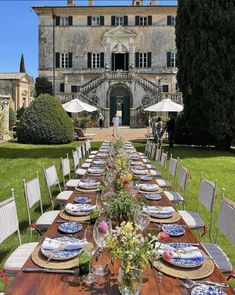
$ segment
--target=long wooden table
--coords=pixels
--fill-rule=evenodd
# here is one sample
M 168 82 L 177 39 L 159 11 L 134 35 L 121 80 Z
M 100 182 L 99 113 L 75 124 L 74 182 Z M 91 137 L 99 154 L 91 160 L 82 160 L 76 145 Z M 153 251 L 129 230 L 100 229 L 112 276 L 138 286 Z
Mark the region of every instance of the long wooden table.
M 86 286 L 83 282 L 81 277 L 74 283 L 72 275 L 64 274 L 38 273 L 25 273 L 21 271 L 18 273 L 15 279 L 6 292 L 5 295 L 64 295 L 62 294 L 71 295 L 80 294 L 84 295 L 103 294 L 110 294 L 115 295 L 120 293 L 118 289 L 117 279 L 117 275 L 119 267 L 119 262 L 114 265 L 109 266 L 110 271 L 105 277 L 97 277 L 97 282 L 90 286 Z M 192 291 L 179 285 L 178 281 L 174 278 L 164 274 L 161 281 L 158 280 L 158 270 L 152 267 L 144 272 L 143 279 L 143 283 L 141 291 L 141 295 L 188 295 Z M 184 235 L 179 237 L 170 237 L 167 242 L 180 242 L 199 243 L 198 239 L 190 229 L 186 227 L 186 231 Z M 59 215 L 43 237 L 53 237 L 67 235 L 59 232 L 58 228 L 60 219 Z M 227 283 L 226 279 L 216 266 L 215 267 L 213 273 L 206 279 L 208 280 Z M 161 201 L 148 201 L 147 203 L 152 205 L 155 204 L 165 206 L 171 205 L 169 201 L 163 193 Z M 74 237 L 83 238 L 85 227 L 86 229 L 87 224 L 83 224 L 83 228 L 80 232 L 73 235 Z M 29 267 L 38 268 L 33 262 L 30 257 L 24 267 Z M 79 193 L 75 191 L 69 200 L 72 203 L 74 198 L 80 195 L 84 195 L 84 193 Z M 226 294 L 230 295 L 235 294 L 232 288 L 222 289 Z M 86 195 L 92 198 L 92 203 L 95 203 L 96 193 L 87 193 Z M 148 229 L 153 228 L 157 229 L 157 226 L 153 223 L 151 223 Z M 186 225 L 182 219 L 177 223 Z

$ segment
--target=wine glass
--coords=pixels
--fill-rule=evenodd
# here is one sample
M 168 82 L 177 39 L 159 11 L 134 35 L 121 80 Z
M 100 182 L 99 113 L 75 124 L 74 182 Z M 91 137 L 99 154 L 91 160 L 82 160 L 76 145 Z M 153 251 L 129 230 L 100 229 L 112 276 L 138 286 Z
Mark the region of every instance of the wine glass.
M 99 249 L 100 254 L 97 255 L 97 259 L 100 258 L 100 264 L 96 265 L 93 270 L 94 274 L 99 275 L 105 275 L 108 271 L 107 267 L 103 265 L 103 251 L 105 239 L 105 234 L 112 228 L 112 224 L 110 219 L 102 217 L 101 217 L 96 220 L 93 230 L 93 236 L 96 243 Z
M 102 212 L 103 214 L 105 210 L 101 195 L 101 193 L 98 193 L 96 196 L 96 206 L 99 212 L 99 215 L 102 215 Z
M 146 227 L 149 225 L 150 221 L 150 214 L 146 211 L 142 210 L 144 209 L 140 207 L 137 207 L 134 213 L 134 221 L 136 225 L 141 231 L 142 233 Z
M 96 277 L 95 276 L 92 272 L 91 263 L 93 254 L 95 253 L 95 244 L 93 236 L 93 228 L 90 226 L 88 226 L 85 231 L 84 234 L 84 240 L 86 240 L 86 242 L 83 247 L 83 250 L 88 257 L 89 255 L 89 271 L 88 275 L 84 278 L 84 282 L 89 285 L 95 282 L 96 281 Z

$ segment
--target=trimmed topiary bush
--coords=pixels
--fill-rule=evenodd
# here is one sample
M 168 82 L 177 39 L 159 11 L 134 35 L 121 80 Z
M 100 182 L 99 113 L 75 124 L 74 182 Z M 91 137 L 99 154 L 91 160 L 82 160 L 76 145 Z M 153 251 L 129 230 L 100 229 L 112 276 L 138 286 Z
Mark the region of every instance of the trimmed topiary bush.
M 11 106 L 9 109 L 9 127 L 11 131 L 12 129 L 12 128 L 16 123 L 17 119 L 16 114 L 12 108 Z
M 28 108 L 26 108 L 24 112 L 17 128 L 17 135 L 18 141 L 23 143 L 44 144 L 61 144 L 71 142 L 73 139 L 74 132 L 72 120 L 70 119 L 60 103 L 53 97 L 47 94 L 41 94 L 38 98 L 34 99 Z

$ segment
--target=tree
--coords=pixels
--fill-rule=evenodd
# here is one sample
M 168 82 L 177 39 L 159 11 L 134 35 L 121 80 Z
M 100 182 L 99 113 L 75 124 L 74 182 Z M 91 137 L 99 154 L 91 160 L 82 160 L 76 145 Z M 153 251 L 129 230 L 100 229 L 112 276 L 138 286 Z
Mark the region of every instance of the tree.
M 20 63 L 20 73 L 26 73 L 24 60 L 24 56 L 22 53 Z
M 180 88 L 183 94 L 184 104 L 184 120 L 187 125 L 188 134 L 191 138 L 192 143 L 204 145 L 215 144 L 217 148 L 226 149 L 230 147 L 232 140 L 235 136 L 235 101 L 234 97 L 235 89 L 235 52 L 234 48 L 235 40 L 235 10 L 234 1 L 230 0 L 179 0 L 176 29 L 176 39 L 178 63 L 178 72 L 177 77 Z
M 52 83 L 45 77 L 38 77 L 37 76 L 35 85 L 36 97 L 37 97 L 41 94 L 48 94 L 52 95 Z
M 19 141 L 23 143 L 44 144 L 60 144 L 70 142 L 73 140 L 74 130 L 72 121 L 64 110 L 61 104 L 53 97 L 47 94 L 42 94 L 33 100 L 29 107 L 26 108 L 17 127 L 17 137 Z

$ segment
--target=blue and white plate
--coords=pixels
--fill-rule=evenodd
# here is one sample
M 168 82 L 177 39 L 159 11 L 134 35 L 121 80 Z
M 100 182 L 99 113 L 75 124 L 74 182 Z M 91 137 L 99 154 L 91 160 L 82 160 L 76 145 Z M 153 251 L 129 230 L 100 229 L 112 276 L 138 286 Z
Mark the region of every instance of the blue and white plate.
M 205 259 L 205 257 L 201 251 L 202 255 L 201 257 L 189 258 L 173 258 L 169 260 L 167 260 L 167 262 L 175 266 L 183 268 L 192 268 L 197 267 L 202 265 Z M 176 249 L 184 249 L 184 248 L 192 246 L 190 243 L 168 243 L 167 245 Z M 201 250 L 199 249 L 198 249 L 199 251 Z
M 222 290 L 217 287 L 213 286 L 199 285 L 201 286 L 197 286 L 192 289 L 191 294 L 192 295 L 226 295 L 226 293 L 222 291 Z
M 152 177 L 147 175 L 144 175 L 140 177 L 140 180 L 144 181 L 148 181 L 152 180 Z
M 82 225 L 78 222 L 65 222 L 61 224 L 60 223 L 59 227 L 58 227 L 61 232 L 68 233 L 72 233 L 70 234 L 78 232 L 82 229 Z
M 163 224 L 162 226 L 162 230 L 166 233 L 167 233 L 171 236 L 180 236 L 184 234 L 185 233 L 185 229 L 182 225 L 176 224 Z
M 148 193 L 150 194 L 145 194 L 145 198 L 149 200 L 161 200 L 162 198 L 163 197 L 159 194 L 153 193 Z
M 100 166 L 104 166 L 106 163 L 106 161 L 104 160 L 94 160 L 92 163 L 92 164 Z
M 53 260 L 68 260 L 75 257 L 82 251 L 82 247 L 78 249 L 68 250 L 53 251 L 42 248 L 41 247 L 41 251 L 44 256 Z M 56 237 L 53 239 L 62 243 L 67 243 L 70 245 L 74 244 L 75 245 L 76 245 L 82 241 L 78 239 L 73 237 L 62 236 L 64 237 Z M 53 253 L 53 257 L 52 255 Z
M 91 202 L 91 198 L 90 198 L 83 196 L 79 196 L 78 198 L 77 196 L 74 200 L 75 203 L 82 204 L 87 204 Z

